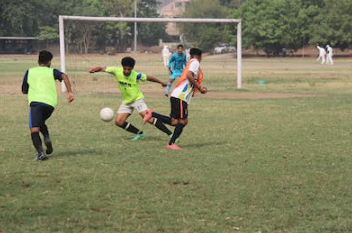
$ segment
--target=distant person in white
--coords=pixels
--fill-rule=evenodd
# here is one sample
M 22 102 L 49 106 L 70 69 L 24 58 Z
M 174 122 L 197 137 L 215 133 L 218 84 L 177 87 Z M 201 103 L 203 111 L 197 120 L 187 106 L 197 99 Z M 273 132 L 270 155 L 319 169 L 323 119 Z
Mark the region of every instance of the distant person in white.
M 171 54 L 169 50 L 167 45 L 164 45 L 163 49 L 162 50 L 162 55 L 164 66 L 167 67 L 168 65 L 169 59 Z
M 325 60 L 326 52 L 324 48 L 319 46 L 318 44 L 317 47 L 319 51 L 319 55 L 317 59 L 317 61 L 322 60 L 321 62 L 322 66 L 325 62 Z
M 330 64 L 333 65 L 334 63 L 332 58 L 333 56 L 333 51 L 332 47 L 331 47 L 328 45 L 326 46 L 327 50 L 327 59 L 326 64 Z
M 189 61 L 190 59 L 190 49 L 189 48 L 185 50 L 186 54 L 186 60 Z

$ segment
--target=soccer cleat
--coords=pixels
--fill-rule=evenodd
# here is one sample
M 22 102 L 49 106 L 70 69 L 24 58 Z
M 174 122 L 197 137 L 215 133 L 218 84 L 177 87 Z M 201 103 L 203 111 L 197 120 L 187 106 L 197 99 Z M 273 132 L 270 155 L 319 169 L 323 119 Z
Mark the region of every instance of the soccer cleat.
M 53 150 L 52 143 L 50 139 L 46 139 L 48 140 L 44 140 L 44 142 L 46 146 L 47 150 L 46 148 L 46 154 L 52 154 Z
M 183 149 L 179 147 L 175 144 L 170 144 L 172 145 L 167 145 L 166 147 L 167 149 L 176 150 L 181 150 Z
M 136 141 L 141 139 L 145 137 L 146 137 L 146 133 L 141 133 L 143 134 L 138 134 L 131 139 L 131 141 Z
M 40 154 L 39 152 L 35 159 L 35 161 L 40 161 L 48 159 L 48 158 L 45 154 L 44 152 L 40 152 Z
M 145 125 L 152 117 L 152 110 L 150 109 L 148 109 L 148 111 L 146 115 L 144 116 L 143 121 L 143 125 Z
M 165 94 L 165 97 L 168 97 L 168 94 Z

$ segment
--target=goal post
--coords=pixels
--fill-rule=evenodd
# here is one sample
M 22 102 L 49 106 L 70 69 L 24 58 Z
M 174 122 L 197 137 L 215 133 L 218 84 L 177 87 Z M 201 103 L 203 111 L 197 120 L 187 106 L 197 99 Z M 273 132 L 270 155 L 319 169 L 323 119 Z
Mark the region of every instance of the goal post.
M 65 56 L 65 50 L 64 27 L 64 20 L 81 21 L 85 21 L 108 22 L 132 22 L 165 23 L 220 23 L 237 24 L 237 46 L 236 50 L 237 54 L 237 88 L 240 89 L 242 88 L 242 23 L 241 19 L 221 19 L 199 18 L 145 18 L 123 17 L 101 17 L 79 16 L 71 16 L 59 15 L 59 31 L 60 49 L 60 53 L 61 71 L 64 72 L 66 71 Z M 62 92 L 66 92 L 66 88 L 63 82 L 62 85 Z

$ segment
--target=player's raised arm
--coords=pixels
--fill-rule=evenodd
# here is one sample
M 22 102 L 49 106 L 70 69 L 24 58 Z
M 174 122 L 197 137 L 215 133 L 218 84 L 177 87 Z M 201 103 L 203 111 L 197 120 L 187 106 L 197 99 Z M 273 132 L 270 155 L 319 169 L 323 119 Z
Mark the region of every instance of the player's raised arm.
M 160 84 L 164 87 L 167 86 L 167 83 L 160 80 L 159 79 L 152 76 L 148 76 L 147 74 L 147 81 L 155 82 Z
M 105 68 L 103 67 L 96 67 L 91 69 L 90 68 L 89 73 L 104 72 L 105 72 Z

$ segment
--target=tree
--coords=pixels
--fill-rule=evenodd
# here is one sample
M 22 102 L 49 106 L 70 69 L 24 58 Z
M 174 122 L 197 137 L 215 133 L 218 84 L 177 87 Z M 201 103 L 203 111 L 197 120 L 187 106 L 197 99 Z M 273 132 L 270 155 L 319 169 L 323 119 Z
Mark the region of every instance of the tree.
M 283 48 L 296 49 L 301 47 L 306 44 L 309 39 L 310 17 L 316 17 L 319 13 L 318 7 L 311 7 L 311 5 L 306 5 L 306 7 L 301 3 L 305 0 L 268 0 L 266 1 L 254 0 L 252 1 L 247 1 L 237 10 L 233 11 L 232 17 L 243 19 L 243 36 L 244 46 L 247 47 L 252 46 L 257 49 L 264 49 L 269 54 L 278 54 Z
M 138 38 L 142 44 L 147 45 L 157 45 L 160 38 L 165 38 L 166 36 L 165 28 L 166 24 L 164 23 L 143 23 L 138 25 Z M 143 0 L 145 1 L 140 1 L 138 5 L 138 17 L 149 18 L 147 17 L 156 18 L 159 16 L 157 12 L 157 10 L 158 4 L 156 0 Z
M 58 32 L 58 28 L 56 27 L 42 26 L 44 27 L 40 27 L 40 33 L 37 39 L 40 40 L 46 41 L 46 47 L 48 47 L 50 39 L 51 40 L 53 40 L 58 38 L 59 36 Z
M 352 8 L 352 1 L 348 0 L 341 0 L 337 1 L 329 0 L 324 0 L 325 7 L 322 9 L 322 13 L 317 18 L 315 24 L 312 24 L 310 29 L 311 33 L 311 37 L 310 42 L 312 44 L 322 43 L 323 44 L 329 44 L 334 47 L 338 47 L 344 49 L 352 45 L 352 14 L 351 16 Z
M 225 28 L 225 24 L 180 24 L 180 28 L 185 37 L 188 42 L 190 42 L 205 51 L 211 51 L 216 44 L 228 41 L 224 41 L 226 37 L 224 32 Z M 228 12 L 226 8 L 220 4 L 219 0 L 193 0 L 187 7 L 183 17 L 190 18 L 226 18 Z

